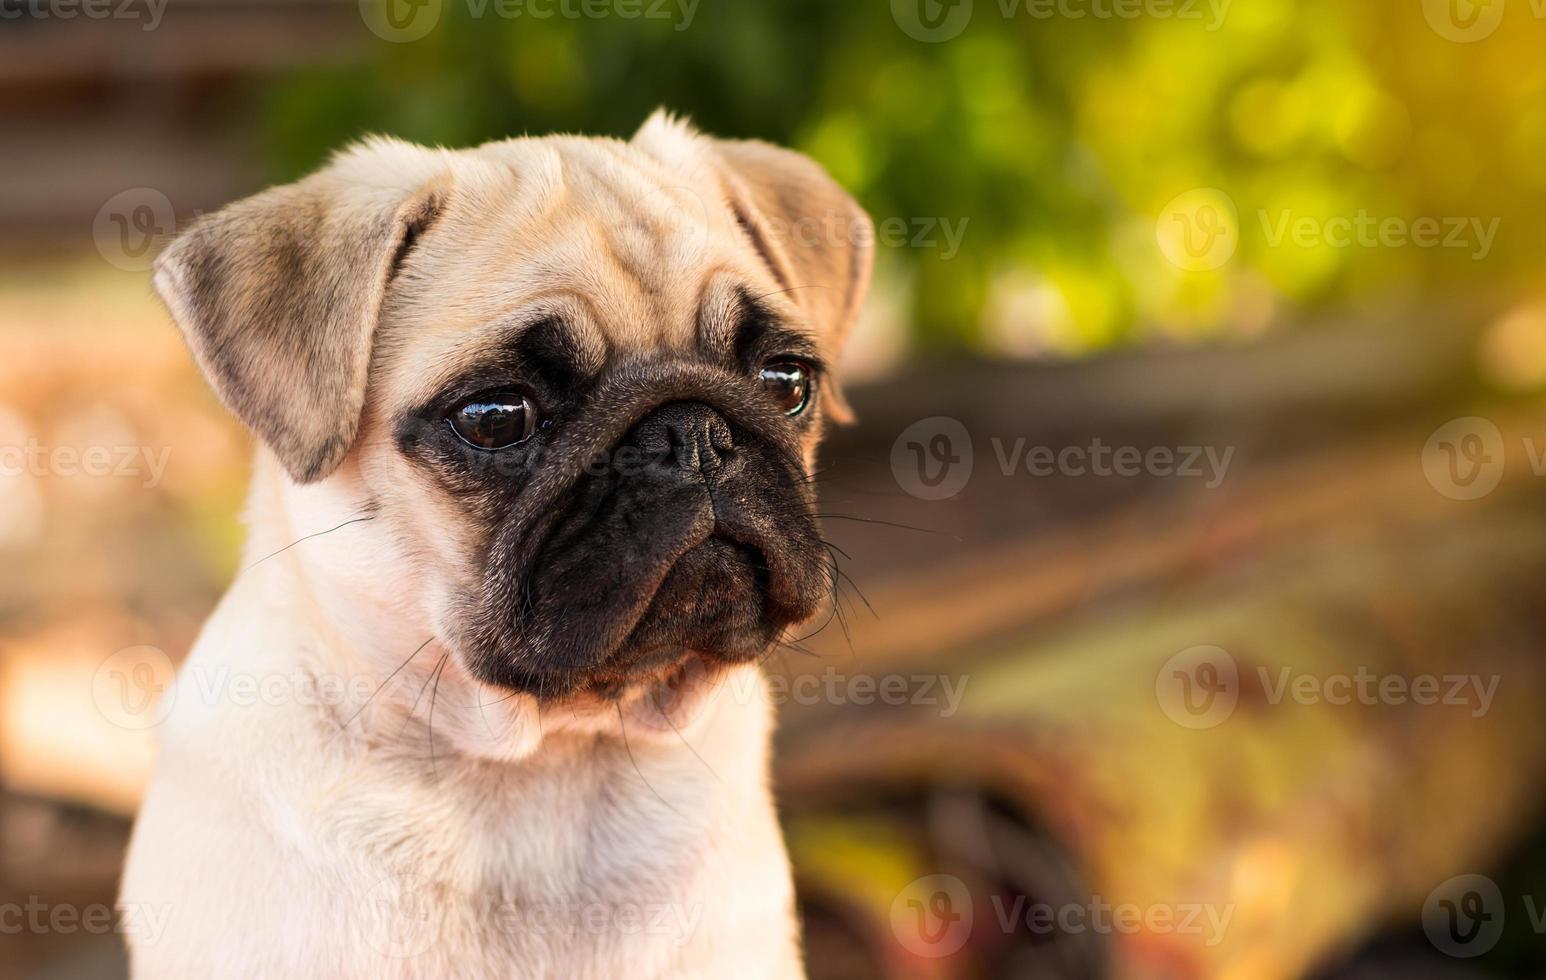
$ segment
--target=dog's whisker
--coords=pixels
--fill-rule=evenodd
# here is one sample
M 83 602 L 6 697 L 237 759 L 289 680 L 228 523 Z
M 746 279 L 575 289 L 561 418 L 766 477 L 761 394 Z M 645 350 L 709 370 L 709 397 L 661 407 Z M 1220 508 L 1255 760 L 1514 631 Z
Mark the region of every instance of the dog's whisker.
M 662 712 L 663 717 L 685 747 L 698 759 L 717 781 L 723 784 L 724 781 L 713 767 L 705 760 L 694 746 L 688 741 L 667 712 Z
M 873 525 L 890 527 L 949 538 L 958 542 L 962 540 L 959 535 L 940 530 L 915 526 L 893 521 L 847 514 L 829 513 L 816 513 L 811 516 L 819 520 L 846 520 Z
M 485 726 L 485 730 L 490 736 L 494 734 L 492 727 L 489 723 L 484 710 L 485 706 L 483 696 L 486 686 L 480 678 L 478 684 L 477 706 L 481 720 Z
M 839 546 L 824 539 L 821 542 L 823 546 L 832 551 L 836 552 L 846 559 L 852 560 L 852 556 L 845 550 Z
M 680 811 L 667 800 L 659 792 L 642 773 L 632 752 L 620 703 L 614 702 L 614 707 L 617 713 L 624 746 L 625 750 L 636 773 L 642 781 L 650 790 L 666 807 L 679 816 L 683 816 Z
M 538 692 L 535 712 L 539 730 L 539 735 L 545 738 L 545 730 L 543 727 L 541 706 L 543 695 L 545 691 L 545 675 L 539 675 Z
M 798 285 L 776 290 L 761 294 L 753 298 L 753 303 L 773 296 L 784 295 L 800 290 L 807 289 L 818 289 L 829 288 L 824 284 L 810 284 L 806 285 Z
M 399 735 L 403 734 L 416 715 L 418 705 L 429 688 L 430 682 L 435 676 L 440 665 L 449 654 L 447 650 L 430 670 L 404 720 L 404 724 L 400 730 Z
M 434 640 L 433 635 L 422 643 L 383 680 L 344 724 L 345 729 L 357 719 L 361 713 L 365 710 L 388 684 L 421 652 Z
M 850 587 L 869 611 L 877 619 L 881 618 L 858 584 L 853 578 L 841 569 L 836 556 L 839 555 L 852 561 L 852 557 L 842 548 L 823 538 L 819 542 L 829 550 L 829 556 L 832 560 L 831 567 L 835 575 Z
M 306 541 L 326 535 L 350 525 L 373 520 L 375 519 L 375 515 L 367 515 L 353 518 L 327 529 L 302 536 L 289 544 L 255 561 L 237 572 L 237 577 L 272 558 L 277 556 Z
M 840 579 L 841 586 L 851 590 L 874 618 L 879 619 L 879 614 L 851 576 L 839 569 L 837 573 Z
M 427 725 L 427 734 L 432 766 L 432 778 L 438 783 L 438 769 L 434 743 L 433 728 L 434 710 L 440 677 L 449 661 L 449 650 L 441 659 L 434 672 L 433 679 Z
M 489 701 L 480 701 L 478 707 L 481 709 L 486 706 L 492 706 L 504 703 L 518 696 L 520 692 L 516 691 L 512 691 L 502 696 Z

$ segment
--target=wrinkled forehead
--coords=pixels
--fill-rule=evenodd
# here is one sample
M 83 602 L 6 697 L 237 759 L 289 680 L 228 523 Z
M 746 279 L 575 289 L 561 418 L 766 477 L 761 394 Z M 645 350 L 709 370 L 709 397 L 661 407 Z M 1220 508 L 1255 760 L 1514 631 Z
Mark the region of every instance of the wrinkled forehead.
M 796 308 L 739 224 L 710 165 L 667 166 L 628 144 L 600 139 L 509 140 L 457 155 L 443 213 L 410 254 L 390 293 L 379 339 L 378 369 L 391 377 L 390 390 L 408 400 L 426 394 L 541 328 L 545 345 L 583 371 L 617 358 L 654 355 L 726 361 L 748 342 L 748 329 L 787 331 L 796 344 L 809 339 Z

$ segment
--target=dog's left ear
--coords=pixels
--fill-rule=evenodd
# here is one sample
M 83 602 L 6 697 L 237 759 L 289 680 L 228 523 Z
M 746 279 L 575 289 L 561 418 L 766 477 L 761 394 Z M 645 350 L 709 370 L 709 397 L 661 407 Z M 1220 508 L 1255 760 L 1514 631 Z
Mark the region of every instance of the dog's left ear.
M 804 155 L 763 142 L 715 140 L 714 147 L 724 165 L 722 174 L 737 220 L 794 301 L 824 334 L 834 356 L 841 350 L 858 319 L 870 283 L 873 266 L 875 231 L 870 218 L 854 199 L 814 161 Z M 828 416 L 839 422 L 852 422 L 852 413 L 837 384 L 831 382 L 825 387 Z
M 310 483 L 332 474 L 355 442 L 361 420 L 375 332 L 388 286 L 416 239 L 438 215 L 446 191 L 445 161 L 436 153 L 396 141 L 374 140 L 338 155 L 328 167 L 294 184 L 271 189 L 202 218 L 157 257 L 154 282 L 206 376 L 224 404 L 262 440 L 297 482 Z

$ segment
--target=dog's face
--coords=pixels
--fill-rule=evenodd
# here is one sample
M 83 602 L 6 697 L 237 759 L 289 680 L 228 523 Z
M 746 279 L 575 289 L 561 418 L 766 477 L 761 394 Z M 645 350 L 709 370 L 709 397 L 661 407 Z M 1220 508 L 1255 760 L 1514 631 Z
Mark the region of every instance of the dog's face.
M 658 116 L 631 143 L 575 139 L 517 140 L 456 153 L 378 142 L 351 151 L 308 180 L 236 204 L 194 226 L 160 260 L 157 283 L 220 396 L 263 440 L 296 482 L 348 481 L 392 557 L 382 574 L 421 595 L 436 635 L 477 682 L 545 698 L 609 697 L 691 665 L 748 662 L 820 610 L 832 592 L 832 566 L 815 521 L 810 466 L 825 422 L 844 413 L 831 368 L 867 287 L 871 255 L 869 219 L 811 162 L 771 146 L 713 141 Z

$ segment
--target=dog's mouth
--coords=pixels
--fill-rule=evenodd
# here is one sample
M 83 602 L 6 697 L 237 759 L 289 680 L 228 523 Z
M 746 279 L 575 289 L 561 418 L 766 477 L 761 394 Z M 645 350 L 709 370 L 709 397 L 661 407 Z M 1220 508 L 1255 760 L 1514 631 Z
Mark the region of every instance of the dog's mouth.
M 666 570 L 635 621 L 622 634 L 625 638 L 593 663 L 553 665 L 526 672 L 516 667 L 504 679 L 505 684 L 551 702 L 624 703 L 643 696 L 665 702 L 736 665 L 756 661 L 774 644 L 787 616 L 767 601 L 767 567 L 758 550 L 713 535 L 688 550 Z

